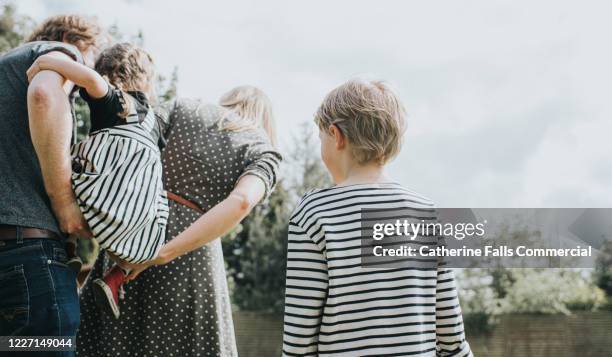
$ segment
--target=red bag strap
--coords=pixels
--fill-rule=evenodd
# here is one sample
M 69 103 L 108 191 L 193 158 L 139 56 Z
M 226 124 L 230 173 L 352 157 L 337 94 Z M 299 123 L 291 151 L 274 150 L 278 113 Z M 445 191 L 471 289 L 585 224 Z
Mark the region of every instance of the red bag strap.
M 197 213 L 204 214 L 205 212 L 198 205 L 178 195 L 169 191 L 167 191 L 167 195 L 168 199 L 180 204 L 193 210 L 199 212 Z

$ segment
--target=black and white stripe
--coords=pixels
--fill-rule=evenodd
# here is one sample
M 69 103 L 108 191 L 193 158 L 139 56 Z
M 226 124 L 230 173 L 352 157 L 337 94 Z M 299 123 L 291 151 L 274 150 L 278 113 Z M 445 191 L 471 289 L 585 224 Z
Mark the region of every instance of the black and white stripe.
M 154 258 L 165 241 L 165 231 L 168 215 L 168 204 L 162 181 L 162 167 L 159 149 L 150 134 L 155 118 L 152 109 L 142 123 L 138 123 L 137 113 L 133 112 L 127 119 L 127 124 L 97 131 L 87 139 L 73 146 L 72 151 L 73 161 L 78 163 L 82 168 L 81 172 L 73 172 L 72 177 L 73 188 L 83 214 L 100 246 L 127 261 L 134 263 L 140 263 Z
M 456 291 L 453 272 L 440 266 L 436 269 L 396 268 L 392 269 L 369 269 L 361 267 L 361 209 L 392 209 L 413 210 L 423 217 L 435 218 L 434 204 L 429 200 L 396 184 L 367 184 L 318 190 L 304 196 L 290 219 L 285 306 L 283 356 L 473 356 L 464 336 L 462 318 Z

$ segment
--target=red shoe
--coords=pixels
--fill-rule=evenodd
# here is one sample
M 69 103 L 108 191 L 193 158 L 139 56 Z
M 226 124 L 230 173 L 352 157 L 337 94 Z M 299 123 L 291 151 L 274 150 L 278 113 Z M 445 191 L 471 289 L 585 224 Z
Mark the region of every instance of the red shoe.
M 103 279 L 97 279 L 93 281 L 94 297 L 97 304 L 102 310 L 112 314 L 115 318 L 119 318 L 120 314 L 119 305 L 119 295 L 125 280 L 125 274 L 121 268 L 117 265 L 115 265 L 104 275 Z

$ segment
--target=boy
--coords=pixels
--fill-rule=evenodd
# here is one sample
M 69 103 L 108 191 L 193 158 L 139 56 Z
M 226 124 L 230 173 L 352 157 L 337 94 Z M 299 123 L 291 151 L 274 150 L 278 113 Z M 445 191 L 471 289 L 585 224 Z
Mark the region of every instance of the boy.
M 399 153 L 405 126 L 405 111 L 398 98 L 385 83 L 378 81 L 352 80 L 335 89 L 324 99 L 315 117 L 320 133 L 322 159 L 337 186 L 316 190 L 305 195 L 290 219 L 289 232 L 283 356 L 472 356 L 469 345 L 465 340 L 462 319 L 452 271 L 440 267 L 432 269 L 397 268 L 391 269 L 364 269 L 361 265 L 361 210 L 396 208 L 433 211 L 431 201 L 392 182 L 384 175 L 384 166 Z

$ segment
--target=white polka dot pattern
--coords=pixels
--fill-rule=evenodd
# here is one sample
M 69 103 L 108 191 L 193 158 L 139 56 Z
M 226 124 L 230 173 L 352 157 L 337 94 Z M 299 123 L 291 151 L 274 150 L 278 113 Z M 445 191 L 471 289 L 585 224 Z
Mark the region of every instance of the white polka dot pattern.
M 202 248 L 176 259 L 169 264 L 148 269 L 134 281 L 126 285 L 125 299 L 120 301 L 121 317 L 117 320 L 100 312 L 95 305 L 90 285 L 84 289 L 81 305 L 81 328 L 77 338 L 78 356 L 211 356 L 235 357 L 237 353 L 225 268 L 220 240 L 216 240 Z M 264 132 L 259 130 L 232 132 L 218 130 L 216 124 L 224 110 L 216 105 L 204 105 L 194 100 L 178 100 L 165 124 L 166 148 L 162 154 L 166 189 L 193 201 L 206 211 L 227 197 L 240 177 L 246 174 L 256 175 L 265 182 L 268 193 L 274 186 L 281 157 L 270 145 Z M 185 207 L 171 201 L 167 237 L 174 237 L 196 220 L 200 215 Z M 110 263 L 107 258 L 99 258 L 91 275 L 98 278 Z

